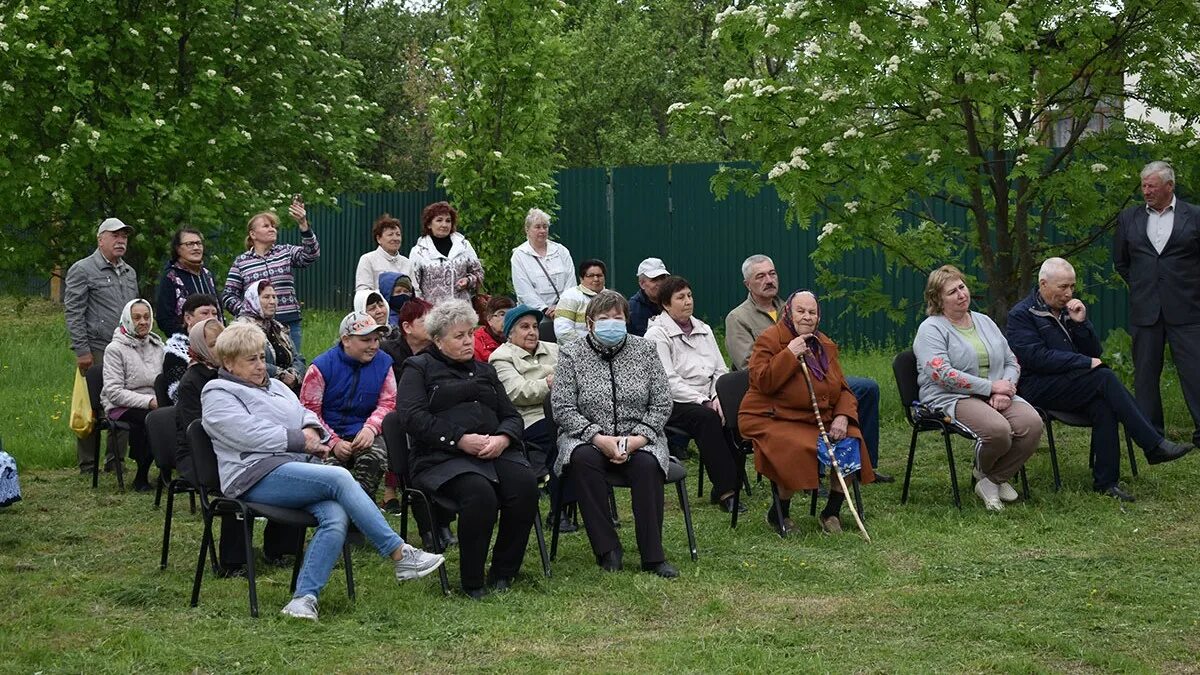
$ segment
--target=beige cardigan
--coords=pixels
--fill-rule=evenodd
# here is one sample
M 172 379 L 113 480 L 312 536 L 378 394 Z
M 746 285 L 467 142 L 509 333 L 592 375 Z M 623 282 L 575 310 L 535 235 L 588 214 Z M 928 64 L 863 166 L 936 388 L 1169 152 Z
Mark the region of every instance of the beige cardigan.
M 489 357 L 489 362 L 494 368 L 510 400 L 520 413 L 526 428 L 545 418 L 543 404 L 551 391 L 546 378 L 553 374 L 558 362 L 559 349 L 557 344 L 539 341 L 537 349 L 533 354 L 509 342 L 500 345 Z

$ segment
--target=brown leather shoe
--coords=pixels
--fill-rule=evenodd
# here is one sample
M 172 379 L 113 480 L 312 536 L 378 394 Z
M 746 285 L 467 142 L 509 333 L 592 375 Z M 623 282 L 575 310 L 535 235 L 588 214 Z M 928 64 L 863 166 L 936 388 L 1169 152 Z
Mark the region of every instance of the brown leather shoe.
M 840 534 L 843 532 L 839 516 L 835 515 L 820 518 L 821 527 L 823 531 L 828 534 Z

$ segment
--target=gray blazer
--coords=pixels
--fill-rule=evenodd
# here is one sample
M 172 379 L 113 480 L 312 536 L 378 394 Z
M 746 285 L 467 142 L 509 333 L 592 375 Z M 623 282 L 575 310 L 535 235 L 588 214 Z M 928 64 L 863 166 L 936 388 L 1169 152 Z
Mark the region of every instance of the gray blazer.
M 979 335 L 986 347 L 990 363 L 987 379 L 981 378 L 977 352 L 974 347 L 957 331 L 946 317 L 939 315 L 929 317 L 919 326 L 913 346 L 917 362 L 920 401 L 953 417 L 957 401 L 972 396 L 990 398 L 992 391 L 992 382 L 1001 379 L 1009 380 L 1015 387 L 1020 377 L 1020 368 L 1016 358 L 999 328 L 987 315 L 972 311 L 971 315 Z
M 1173 231 L 1161 254 L 1155 250 L 1146 233 L 1148 214 L 1144 203 L 1124 209 L 1119 216 L 1113 244 L 1114 267 L 1129 286 L 1130 321 L 1134 326 L 1154 325 L 1161 317 L 1166 324 L 1181 325 L 1200 323 L 1200 211 L 1194 206 L 1176 198 Z

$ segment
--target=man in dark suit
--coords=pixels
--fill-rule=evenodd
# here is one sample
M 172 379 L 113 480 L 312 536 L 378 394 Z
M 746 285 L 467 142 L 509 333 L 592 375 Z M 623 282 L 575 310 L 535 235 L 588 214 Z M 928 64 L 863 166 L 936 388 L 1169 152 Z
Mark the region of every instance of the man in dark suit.
M 1087 307 L 1074 294 L 1076 278 L 1074 268 L 1065 259 L 1054 257 L 1046 260 L 1039 271 L 1038 286 L 1009 312 L 1005 331 L 1009 345 L 1022 367 L 1017 393 L 1036 407 L 1084 413 L 1091 423 L 1091 453 L 1094 458 L 1094 490 L 1123 501 L 1134 501 L 1134 497 L 1118 484 L 1120 465 L 1119 424 L 1123 424 L 1133 439 L 1144 451 L 1149 462 L 1155 464 L 1178 459 L 1193 449 L 1193 445 L 1172 443 L 1156 431 L 1115 373 L 1103 363 L 1101 342 L 1087 314 Z
M 1165 345 L 1169 343 L 1184 395 L 1196 429 L 1192 441 L 1200 443 L 1200 210 L 1174 196 L 1174 171 L 1168 163 L 1155 160 L 1141 171 L 1141 188 L 1146 204 L 1126 208 L 1119 216 L 1114 242 L 1114 266 L 1129 286 L 1130 317 L 1135 371 L 1135 396 L 1140 409 L 1161 433 L 1165 430 L 1160 385 Z

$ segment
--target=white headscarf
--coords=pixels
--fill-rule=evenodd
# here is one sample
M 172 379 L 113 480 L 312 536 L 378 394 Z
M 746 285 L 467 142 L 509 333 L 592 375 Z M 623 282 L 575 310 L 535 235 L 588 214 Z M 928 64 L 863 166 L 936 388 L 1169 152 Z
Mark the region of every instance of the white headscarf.
M 145 339 L 146 336 L 137 336 L 136 329 L 132 317 L 132 309 L 134 305 L 140 303 L 146 306 L 150 314 L 150 322 L 152 327 L 154 322 L 153 309 L 151 303 L 144 299 L 136 298 L 127 303 L 122 310 L 120 317 L 119 324 L 120 330 L 125 334 L 134 339 Z M 147 336 L 151 333 L 148 331 Z

